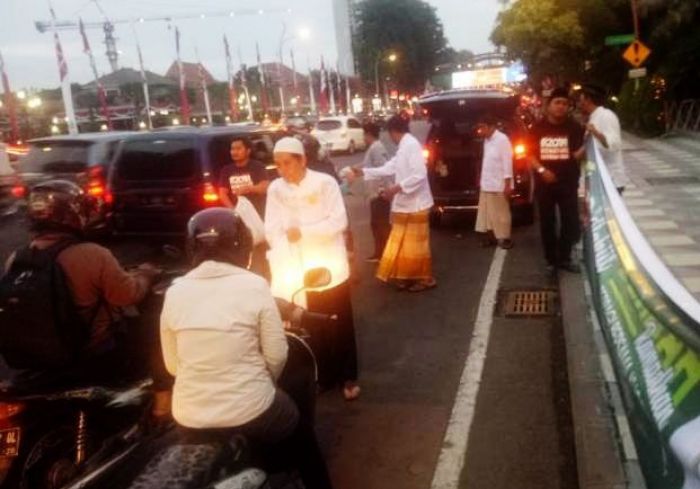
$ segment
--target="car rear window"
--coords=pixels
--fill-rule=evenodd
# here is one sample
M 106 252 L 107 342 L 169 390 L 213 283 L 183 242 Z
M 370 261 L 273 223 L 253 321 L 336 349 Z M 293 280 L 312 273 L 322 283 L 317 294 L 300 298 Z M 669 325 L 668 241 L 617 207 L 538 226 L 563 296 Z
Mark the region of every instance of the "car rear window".
M 131 141 L 125 142 L 117 165 L 119 178 L 126 180 L 186 180 L 197 174 L 197 158 L 195 142 L 192 138 L 182 139 L 169 139 L 162 139 Z
M 48 142 L 37 142 L 30 145 L 28 154 L 22 159 L 21 168 L 21 172 L 52 173 L 78 173 L 84 171 L 89 163 L 89 155 L 93 142 L 85 141 L 52 141 Z
M 342 127 L 341 121 L 335 120 L 326 120 L 318 122 L 316 128 L 322 131 L 329 131 L 339 129 Z

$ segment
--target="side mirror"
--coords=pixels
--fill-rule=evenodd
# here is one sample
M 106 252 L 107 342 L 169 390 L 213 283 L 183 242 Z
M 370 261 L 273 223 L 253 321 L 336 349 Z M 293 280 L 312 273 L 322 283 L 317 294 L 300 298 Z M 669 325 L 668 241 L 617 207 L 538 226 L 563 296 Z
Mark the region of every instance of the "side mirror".
M 167 244 L 162 247 L 162 251 L 165 256 L 171 259 L 180 259 L 183 255 L 182 251 L 177 247 L 173 245 Z
M 303 283 L 305 289 L 312 289 L 324 287 L 331 283 L 331 273 L 329 269 L 321 267 L 308 270 L 304 275 Z

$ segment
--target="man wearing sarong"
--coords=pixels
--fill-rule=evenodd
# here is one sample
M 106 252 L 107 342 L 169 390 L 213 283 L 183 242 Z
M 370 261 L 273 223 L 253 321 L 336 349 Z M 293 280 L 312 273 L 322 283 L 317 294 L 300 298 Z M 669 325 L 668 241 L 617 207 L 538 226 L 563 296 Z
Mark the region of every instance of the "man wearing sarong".
M 508 137 L 497 129 L 498 120 L 493 115 L 485 114 L 478 125 L 479 134 L 484 137 L 483 157 L 480 182 L 480 192 L 478 210 L 475 229 L 482 237 L 481 245 L 485 247 L 497 244 L 505 250 L 514 247 L 511 238 L 511 226 L 512 220 L 510 206 L 510 195 L 512 191 L 513 177 L 513 153 L 512 146 Z
M 265 232 L 270 248 L 268 255 L 272 276 L 271 288 L 273 296 L 291 300 L 295 292 L 303 287 L 303 274 L 311 269 L 321 267 L 329 269 L 331 274 L 331 282 L 326 288 L 307 292 L 305 299 L 309 311 L 337 315 L 336 328 L 328 345 L 333 359 L 333 381 L 341 382 L 346 400 L 356 399 L 361 392 L 357 382 L 358 374 L 356 344 L 349 277 L 349 266 L 344 234 L 348 226 L 347 213 L 338 183 L 332 176 L 307 169 L 305 151 L 302 142 L 295 138 L 287 137 L 278 141 L 274 149 L 274 158 L 280 177 L 270 184 L 267 195 L 265 222 Z M 298 297 L 297 302 L 303 301 L 305 297 Z
M 399 289 L 420 292 L 437 286 L 433 275 L 430 245 L 429 222 L 429 214 L 434 202 L 428 180 L 426 159 L 423 154 L 423 148 L 417 139 L 409 133 L 409 124 L 407 119 L 397 115 L 387 121 L 386 128 L 391 138 L 398 146 L 397 154 L 383 166 L 375 168 L 353 168 L 354 176 L 363 176 L 367 181 L 388 177 L 394 177 L 394 184 L 383 190 L 385 199 L 392 200 L 392 229 L 378 268 L 377 276 L 381 281 L 394 283 Z

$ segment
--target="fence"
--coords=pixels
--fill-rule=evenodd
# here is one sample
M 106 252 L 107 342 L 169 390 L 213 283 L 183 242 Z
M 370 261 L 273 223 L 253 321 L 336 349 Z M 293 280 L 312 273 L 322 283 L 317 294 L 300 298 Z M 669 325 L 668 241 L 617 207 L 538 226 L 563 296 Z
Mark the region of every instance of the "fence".
M 700 132 L 700 100 L 685 100 L 679 101 L 667 102 L 665 107 L 666 119 L 666 132 Z
M 590 218 L 585 237 L 585 256 L 593 293 L 593 304 L 610 351 L 639 458 L 640 465 L 649 489 L 700 489 L 700 304 L 668 270 L 637 227 L 626 208 L 595 148 L 590 148 L 587 172 L 587 208 Z

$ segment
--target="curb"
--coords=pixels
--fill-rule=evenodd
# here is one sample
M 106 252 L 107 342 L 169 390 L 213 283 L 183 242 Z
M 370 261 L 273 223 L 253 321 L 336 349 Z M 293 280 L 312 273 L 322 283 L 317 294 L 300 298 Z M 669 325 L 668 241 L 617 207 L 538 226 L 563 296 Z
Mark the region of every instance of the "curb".
M 579 483 L 579 489 L 646 489 L 621 397 L 608 351 L 594 311 L 590 307 L 590 289 L 584 274 L 578 275 L 564 273 L 559 276 L 560 299 L 566 347 L 569 383 Z

